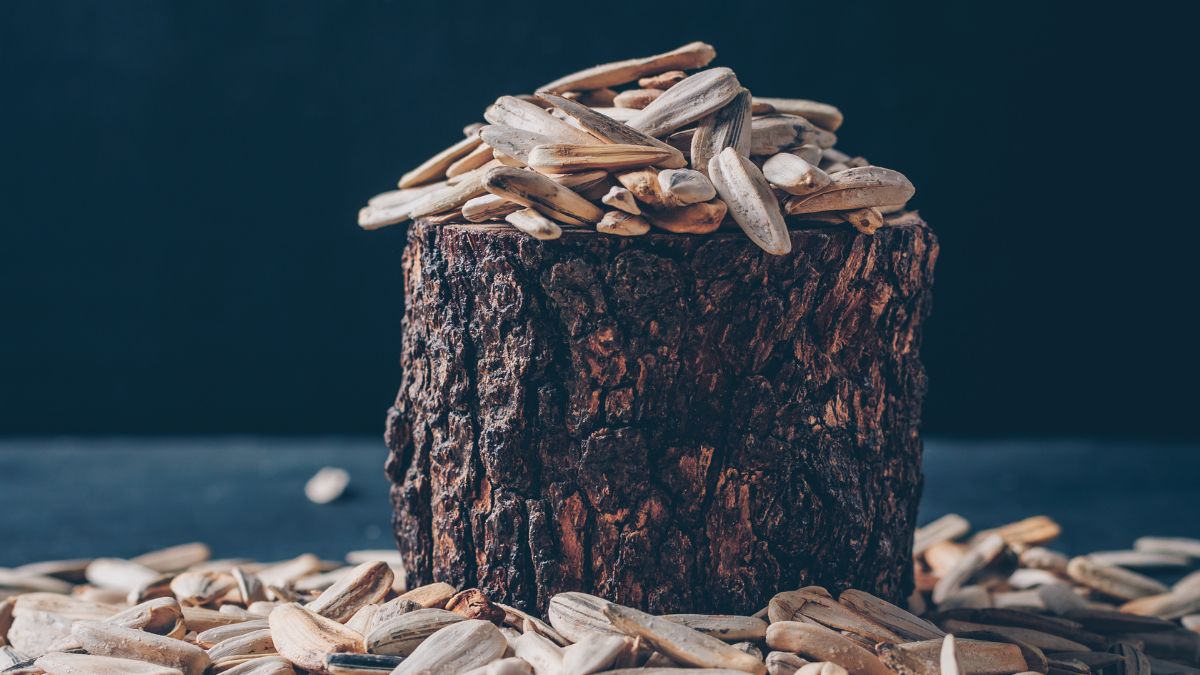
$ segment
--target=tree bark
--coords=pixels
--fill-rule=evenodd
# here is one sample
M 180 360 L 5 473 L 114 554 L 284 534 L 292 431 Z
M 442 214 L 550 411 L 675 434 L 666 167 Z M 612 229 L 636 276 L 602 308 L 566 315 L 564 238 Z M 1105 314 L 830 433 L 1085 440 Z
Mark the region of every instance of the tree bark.
M 412 586 L 437 580 L 471 587 L 528 610 L 543 610 L 553 593 L 578 589 L 649 611 L 755 612 L 780 590 L 818 583 L 835 591 L 854 586 L 896 601 L 911 588 L 911 545 L 921 485 L 919 419 L 927 381 L 918 355 L 921 323 L 928 313 L 937 240 L 916 214 L 906 214 L 871 237 L 841 226 L 792 232 L 793 254 L 767 256 L 740 233 L 691 236 L 655 233 L 630 239 L 572 230 L 556 241 L 539 242 L 506 226 L 414 224 L 403 256 L 406 301 L 402 347 L 403 381 L 386 425 L 395 533 Z

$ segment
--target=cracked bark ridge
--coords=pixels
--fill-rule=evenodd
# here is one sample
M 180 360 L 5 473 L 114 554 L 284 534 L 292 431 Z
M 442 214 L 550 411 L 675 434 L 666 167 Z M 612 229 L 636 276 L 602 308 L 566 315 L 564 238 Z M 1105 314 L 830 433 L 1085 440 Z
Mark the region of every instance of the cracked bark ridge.
M 406 301 L 402 347 L 403 380 L 386 428 L 395 531 L 413 585 L 442 580 L 460 587 L 478 586 L 495 599 L 541 612 L 556 591 L 581 590 L 652 612 L 754 612 L 777 591 L 815 583 L 836 590 L 854 586 L 897 602 L 911 586 L 911 545 L 921 484 L 919 418 L 927 380 L 918 354 L 921 322 L 928 314 L 937 242 L 928 226 L 912 214 L 869 237 L 845 227 L 792 231 L 793 254 L 767 256 L 738 232 L 695 237 L 658 233 L 630 239 L 568 230 L 560 240 L 541 243 L 505 226 L 414 224 L 403 256 Z

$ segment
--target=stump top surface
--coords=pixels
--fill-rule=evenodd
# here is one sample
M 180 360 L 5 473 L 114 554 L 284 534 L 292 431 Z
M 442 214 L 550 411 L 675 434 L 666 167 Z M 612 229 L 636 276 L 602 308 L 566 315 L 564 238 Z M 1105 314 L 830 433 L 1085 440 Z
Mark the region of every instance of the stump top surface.
M 743 240 L 748 244 L 753 244 L 738 227 L 732 226 L 704 235 L 676 233 L 655 229 L 644 235 L 632 237 L 605 235 L 593 229 L 582 227 L 563 227 L 561 240 L 588 240 L 599 238 L 620 242 L 644 241 L 658 243 L 677 241 L 694 241 L 698 242 Z M 452 221 L 435 226 L 445 229 L 472 232 L 484 232 L 526 240 L 533 239 L 506 223 L 490 222 L 482 223 L 456 222 Z M 847 224 L 817 224 L 807 220 L 808 226 L 797 227 L 790 223 L 789 231 L 793 238 L 814 235 L 826 236 L 840 234 L 855 234 L 854 230 Z M 908 211 L 888 216 L 886 222 L 888 228 L 908 229 L 929 227 L 916 211 Z M 423 224 L 427 221 L 417 221 Z

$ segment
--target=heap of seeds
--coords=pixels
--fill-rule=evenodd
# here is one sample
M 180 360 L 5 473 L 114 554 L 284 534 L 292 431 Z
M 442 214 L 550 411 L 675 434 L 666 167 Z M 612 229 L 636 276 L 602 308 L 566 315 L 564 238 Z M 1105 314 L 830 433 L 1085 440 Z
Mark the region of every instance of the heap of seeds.
M 821 223 L 847 223 L 869 235 L 886 223 L 885 215 L 902 211 L 915 189 L 901 173 L 872 165 L 861 156 L 850 156 L 834 148 L 843 116 L 835 106 L 810 100 L 753 97 L 729 68 L 704 68 L 716 57 L 712 46 L 696 41 L 664 54 L 591 67 L 542 86 L 534 96 L 502 96 L 483 113 L 487 124 L 475 123 L 463 129 L 466 137 L 402 176 L 396 190 L 377 195 L 359 212 L 359 225 L 371 230 L 415 218 L 425 218 L 434 223 L 503 221 L 537 239 L 558 239 L 565 228 L 586 228 L 616 236 L 640 236 L 655 228 L 674 233 L 709 234 L 731 220 L 768 253 L 785 254 L 792 248 L 785 216 Z M 634 83 L 637 88 L 613 89 Z
M 1137 539 L 1132 550 L 1103 552 L 1072 558 L 1044 547 L 1061 529 L 1044 515 L 969 535 L 966 520 L 950 514 L 918 530 L 914 544 L 916 588 L 903 609 L 857 589 L 834 594 L 816 585 L 780 593 L 753 616 L 682 614 L 656 616 L 579 592 L 554 595 L 545 620 L 492 600 L 478 589 L 458 590 L 442 582 L 409 589 L 398 555 L 390 551 L 353 551 L 344 562 L 325 562 L 310 554 L 267 565 L 244 560 L 211 560 L 205 544 L 187 544 L 125 560 L 109 558 L 47 562 L 0 570 L 0 673 L 196 675 L 209 672 L 233 675 L 299 673 L 362 674 L 587 675 L 591 673 L 664 674 L 700 669 L 726 674 L 899 675 L 1042 673 L 1057 675 L 1193 674 L 1200 660 L 1200 571 L 1183 575 L 1200 561 L 1200 540 L 1152 537 Z M 1169 587 L 1155 576 L 1183 577 Z

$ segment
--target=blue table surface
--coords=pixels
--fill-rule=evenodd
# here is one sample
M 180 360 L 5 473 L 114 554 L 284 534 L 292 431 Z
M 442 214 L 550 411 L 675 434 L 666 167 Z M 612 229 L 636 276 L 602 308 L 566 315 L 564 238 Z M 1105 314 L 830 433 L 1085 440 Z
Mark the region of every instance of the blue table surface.
M 130 556 L 157 547 L 195 540 L 209 542 L 216 556 L 275 560 L 309 551 L 333 560 L 354 549 L 390 548 L 388 485 L 381 469 L 387 451 L 375 438 L 233 438 L 177 439 L 0 439 L 0 567 L 41 560 L 99 556 Z M 1058 440 L 968 441 L 937 439 L 927 442 L 925 462 L 926 483 L 919 521 L 923 523 L 948 512 L 958 512 L 980 529 L 1035 514 L 1049 514 L 1062 524 L 1065 532 L 1055 547 L 1072 554 L 1129 547 L 1134 538 L 1146 534 L 1200 537 L 1200 454 L 1195 446 Z M 306 501 L 302 485 L 320 466 L 342 466 L 352 474 L 351 490 L 343 500 L 322 507 Z

